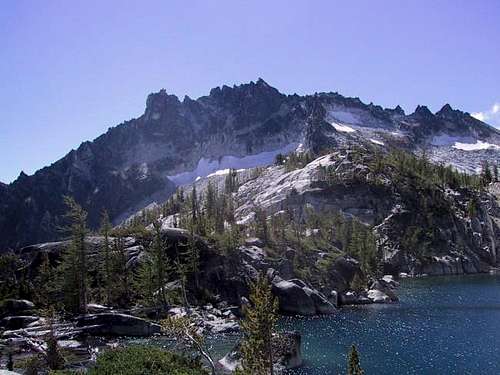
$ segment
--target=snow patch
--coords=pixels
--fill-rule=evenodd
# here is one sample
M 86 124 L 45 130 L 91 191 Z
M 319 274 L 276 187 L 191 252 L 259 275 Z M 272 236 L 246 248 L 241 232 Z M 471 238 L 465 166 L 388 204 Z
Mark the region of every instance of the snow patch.
M 268 165 L 274 163 L 276 155 L 281 154 L 286 154 L 292 152 L 297 149 L 299 143 L 291 143 L 281 148 L 271 151 L 267 151 L 256 154 L 240 157 L 229 155 L 224 156 L 217 160 L 211 160 L 204 158 L 200 159 L 195 169 L 191 171 L 182 172 L 178 174 L 166 176 L 177 185 L 183 185 L 188 184 L 196 180 L 197 177 L 205 177 L 214 174 L 227 174 L 231 168 L 236 169 L 246 169 L 255 167 Z
M 485 150 L 491 148 L 500 149 L 500 146 L 475 139 L 471 137 L 460 137 L 452 136 L 445 134 L 440 135 L 436 136 L 432 139 L 431 144 L 435 146 L 451 146 L 451 147 L 459 150 L 468 151 Z
M 141 164 L 139 167 L 139 171 L 140 175 L 139 176 L 139 180 L 143 180 L 147 179 L 149 173 L 149 169 L 147 163 L 143 162 L 145 163 L 141 163 Z
M 215 176 L 228 175 L 231 170 L 231 168 L 225 168 L 227 169 L 218 170 L 214 172 L 207 175 L 206 177 L 211 177 Z M 237 172 L 241 172 L 245 170 L 246 169 L 238 169 Z
M 330 115 L 336 119 L 341 122 L 344 122 L 352 124 L 358 124 L 359 122 L 358 116 L 357 116 L 350 112 L 344 111 L 332 111 L 328 114 Z
M 488 143 L 481 141 L 477 140 L 476 143 L 465 143 L 457 142 L 452 146 L 453 148 L 462 150 L 467 151 L 483 150 L 491 148 L 500 149 L 500 146 Z
M 341 125 L 341 124 L 334 122 L 329 123 L 338 131 L 341 132 L 352 133 L 356 131 L 356 130 L 346 125 Z
M 371 142 L 378 145 L 382 145 L 383 147 L 384 143 L 383 142 L 375 139 L 370 139 Z
M 469 137 L 463 137 L 451 136 L 447 134 L 441 134 L 436 136 L 431 140 L 431 144 L 435 146 L 450 146 L 458 142 L 470 143 L 475 141 L 473 138 Z

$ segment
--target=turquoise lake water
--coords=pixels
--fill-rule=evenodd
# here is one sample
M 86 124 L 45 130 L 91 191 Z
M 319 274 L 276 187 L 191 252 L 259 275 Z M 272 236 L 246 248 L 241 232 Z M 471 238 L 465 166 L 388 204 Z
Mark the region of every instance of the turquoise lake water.
M 288 318 L 283 323 L 284 327 L 298 331 L 302 334 L 304 367 L 289 372 L 290 375 L 325 375 L 346 373 L 346 354 L 352 343 L 356 344 L 361 357 L 361 364 L 367 375 L 402 374 L 500 374 L 500 276 L 478 275 L 470 276 L 436 277 L 404 280 L 399 291 L 400 303 L 390 305 L 376 305 L 342 308 L 334 316 L 317 318 Z
M 370 305 L 340 308 L 334 315 L 314 318 L 286 318 L 279 323 L 283 329 L 300 331 L 302 338 L 302 347 L 304 364 L 301 368 L 287 371 L 287 375 L 333 375 L 346 373 L 347 353 L 352 343 L 356 343 L 361 359 L 361 363 L 366 375 L 436 374 L 440 375 L 463 374 L 500 375 L 500 275 L 474 275 L 469 276 L 435 277 L 403 280 L 398 292 L 400 303 L 386 305 Z M 208 339 L 215 358 L 220 358 L 232 348 L 238 337 L 233 335 Z

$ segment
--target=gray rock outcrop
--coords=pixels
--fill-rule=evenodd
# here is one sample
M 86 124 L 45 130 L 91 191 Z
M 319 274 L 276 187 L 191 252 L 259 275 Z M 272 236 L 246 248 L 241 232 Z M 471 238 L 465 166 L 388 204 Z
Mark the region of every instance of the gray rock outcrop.
M 103 313 L 99 314 L 91 314 L 80 316 L 76 321 L 76 327 L 79 327 L 83 333 L 99 336 L 100 335 L 104 336 L 108 335 L 115 336 L 149 336 L 160 333 L 161 329 L 160 325 L 144 320 L 144 319 L 129 315 L 117 313 Z

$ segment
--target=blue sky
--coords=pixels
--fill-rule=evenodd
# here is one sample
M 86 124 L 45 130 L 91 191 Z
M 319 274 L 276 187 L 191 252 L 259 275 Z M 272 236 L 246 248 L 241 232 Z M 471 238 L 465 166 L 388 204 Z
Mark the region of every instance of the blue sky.
M 417 104 L 425 104 L 436 111 L 445 103 L 472 113 L 500 127 L 500 0 L 462 1 L 244 1 L 108 1 L 44 1 L 6 0 L 0 9 L 0 181 L 10 182 L 23 170 L 29 174 L 61 157 L 84 141 L 95 138 L 109 127 L 142 114 L 147 94 L 162 88 L 182 98 L 186 94 L 193 98 L 206 94 L 215 86 L 246 82 L 261 77 L 284 93 L 312 93 L 316 91 L 335 91 L 389 107 L 399 104 L 407 111 L 412 111 Z

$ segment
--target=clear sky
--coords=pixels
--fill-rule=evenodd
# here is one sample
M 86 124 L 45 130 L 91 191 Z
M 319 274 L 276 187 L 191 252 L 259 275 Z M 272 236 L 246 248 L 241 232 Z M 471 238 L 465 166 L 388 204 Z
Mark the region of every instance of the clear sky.
M 313 93 L 317 91 L 336 91 L 387 107 L 401 106 L 411 113 L 417 104 L 425 104 L 435 111 L 447 102 L 500 126 L 500 100 L 500 0 L 398 1 L 258 1 L 218 0 L 100 1 L 5 0 L 0 8 L 0 181 L 10 182 L 23 170 L 29 174 L 61 157 L 84 141 L 95 138 L 109 127 L 142 114 L 147 94 L 162 88 L 182 98 L 186 94 L 193 98 L 207 94 L 213 86 L 246 82 L 261 77 L 284 93 Z

